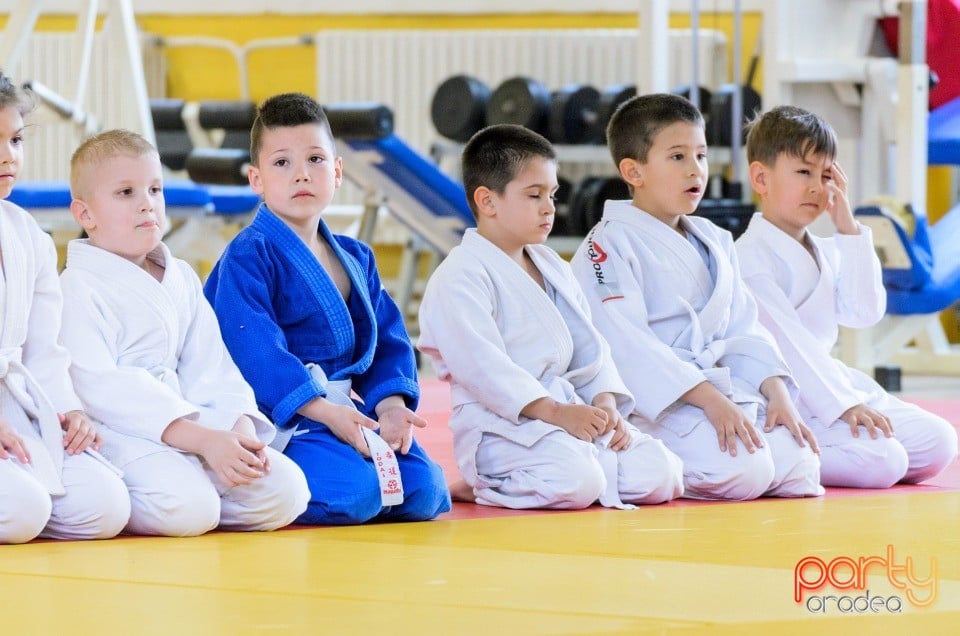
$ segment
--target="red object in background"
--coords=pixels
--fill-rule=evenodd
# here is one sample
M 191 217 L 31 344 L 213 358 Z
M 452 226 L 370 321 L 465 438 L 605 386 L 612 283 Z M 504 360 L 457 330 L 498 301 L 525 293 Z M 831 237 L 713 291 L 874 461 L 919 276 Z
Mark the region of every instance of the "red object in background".
M 928 0 L 927 21 L 927 65 L 939 76 L 939 82 L 929 95 L 929 106 L 932 110 L 960 96 L 960 0 Z M 898 17 L 890 17 L 879 20 L 887 43 L 896 56 L 898 49 Z

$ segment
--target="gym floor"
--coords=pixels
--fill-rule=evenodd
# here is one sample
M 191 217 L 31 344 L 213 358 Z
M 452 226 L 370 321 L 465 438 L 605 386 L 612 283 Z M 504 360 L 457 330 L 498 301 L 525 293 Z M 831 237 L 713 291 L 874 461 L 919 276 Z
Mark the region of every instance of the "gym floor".
M 4 633 L 201 634 L 373 633 L 406 634 L 664 634 L 954 633 L 960 614 L 960 550 L 956 520 L 960 518 L 960 464 L 929 484 L 881 491 L 830 490 L 825 498 L 724 503 L 680 502 L 628 511 L 593 508 L 580 512 L 515 512 L 462 504 L 436 522 L 341 528 L 295 528 L 267 534 L 214 533 L 191 539 L 123 538 L 100 542 L 46 542 L 0 547 L 0 585 L 4 591 Z M 422 410 L 433 426 L 420 438 L 453 478 L 446 388 L 434 380 L 425 380 Z M 960 423 L 959 379 L 904 378 L 905 396 Z M 814 589 L 819 573 L 831 571 L 826 588 L 803 590 L 803 603 L 794 602 L 795 568 L 807 558 L 801 577 Z M 861 557 L 878 557 L 866 567 L 865 590 L 847 588 Z M 895 568 L 905 565 L 915 582 Z M 890 577 L 884 564 L 895 566 Z

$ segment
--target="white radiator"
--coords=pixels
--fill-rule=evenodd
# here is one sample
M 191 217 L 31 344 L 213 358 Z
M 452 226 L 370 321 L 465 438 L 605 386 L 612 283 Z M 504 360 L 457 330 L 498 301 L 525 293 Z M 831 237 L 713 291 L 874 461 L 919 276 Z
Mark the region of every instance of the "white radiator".
M 505 78 L 523 74 L 544 83 L 551 90 L 572 82 L 588 83 L 600 89 L 611 84 L 635 83 L 643 69 L 638 69 L 638 31 L 631 29 L 605 29 L 598 30 L 452 30 L 325 31 L 316 34 L 316 46 L 318 99 L 323 102 L 354 101 L 376 101 L 385 103 L 394 110 L 396 133 L 422 152 L 427 152 L 437 135 L 430 120 L 430 103 L 435 88 L 449 76 L 464 73 L 477 77 L 493 89 Z M 722 32 L 700 29 L 699 70 L 700 84 L 712 89 L 727 81 L 726 40 Z M 670 86 L 689 83 L 691 75 L 691 36 L 688 30 L 670 30 Z
M 21 180 L 38 181 L 55 181 L 69 179 L 69 159 L 80 140 L 74 125 L 46 116 L 39 109 L 27 119 L 24 170 Z M 38 81 L 59 92 L 72 85 L 75 64 L 72 59 L 75 33 L 71 31 L 61 33 L 39 32 L 32 35 L 20 62 L 15 68 L 2 70 L 18 85 L 28 81 Z M 129 120 L 130 115 L 124 109 L 130 109 L 133 97 L 114 88 L 117 83 L 107 72 L 107 56 L 102 35 L 98 34 L 95 39 L 86 94 L 86 110 L 97 118 L 104 128 L 115 126 L 115 122 Z M 142 38 L 141 45 L 148 94 L 152 97 L 165 96 L 165 66 L 161 52 L 150 42 L 150 38 Z

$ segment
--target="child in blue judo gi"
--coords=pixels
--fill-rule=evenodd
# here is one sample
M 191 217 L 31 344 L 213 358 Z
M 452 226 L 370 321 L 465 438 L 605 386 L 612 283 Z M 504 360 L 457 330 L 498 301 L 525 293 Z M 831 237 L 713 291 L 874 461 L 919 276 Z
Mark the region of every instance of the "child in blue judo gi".
M 252 187 L 264 200 L 253 222 L 236 236 L 213 269 L 204 291 L 219 318 L 223 339 L 246 380 L 253 386 L 260 409 L 271 417 L 281 432 L 272 444 L 302 467 L 312 493 L 308 509 L 296 522 L 306 524 L 359 524 L 370 520 L 415 521 L 431 519 L 450 509 L 450 497 L 442 471 L 413 439 L 413 428 L 427 425 L 414 411 L 420 396 L 414 353 L 400 310 L 383 288 L 370 247 L 352 238 L 332 234 L 321 218 L 342 180 L 342 167 L 328 122 L 320 104 L 305 94 L 277 94 L 260 105 L 251 133 L 251 163 L 248 176 Z

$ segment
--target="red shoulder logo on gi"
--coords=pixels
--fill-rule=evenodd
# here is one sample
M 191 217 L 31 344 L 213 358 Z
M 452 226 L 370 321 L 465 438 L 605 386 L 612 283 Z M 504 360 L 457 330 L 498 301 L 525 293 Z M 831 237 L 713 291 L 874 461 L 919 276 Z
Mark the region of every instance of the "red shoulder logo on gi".
M 612 272 L 606 272 L 602 265 L 607 259 L 607 254 L 595 240 L 592 231 L 587 240 L 587 244 L 586 257 L 592 264 L 595 281 L 597 290 L 601 297 L 601 301 L 605 302 L 616 299 L 621 299 L 624 297 Z
M 837 613 L 851 614 L 902 613 L 904 598 L 913 606 L 920 609 L 930 607 L 937 601 L 937 559 L 930 558 L 929 574 L 925 579 L 919 575 L 911 557 L 907 556 L 901 564 L 896 563 L 894 545 L 887 545 L 885 556 L 861 556 L 855 559 L 848 556 L 839 556 L 827 562 L 816 556 L 804 557 L 797 562 L 794 572 L 794 599 L 796 603 L 805 605 L 809 612 L 819 614 Z M 890 595 L 872 594 L 867 585 L 867 574 L 878 576 L 886 573 L 887 582 L 896 590 Z M 835 595 L 821 593 L 828 587 L 838 590 L 851 590 L 849 594 Z M 806 596 L 804 592 L 816 592 Z

